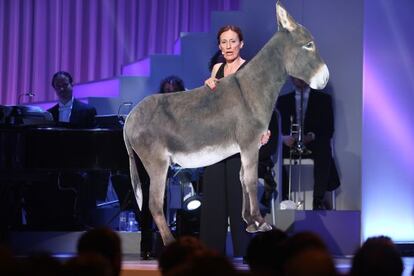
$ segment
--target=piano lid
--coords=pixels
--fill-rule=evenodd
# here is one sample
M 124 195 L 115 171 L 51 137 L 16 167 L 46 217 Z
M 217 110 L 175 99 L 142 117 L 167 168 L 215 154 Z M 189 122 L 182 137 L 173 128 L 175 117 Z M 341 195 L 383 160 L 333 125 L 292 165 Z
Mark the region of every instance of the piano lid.
M 95 118 L 96 122 L 96 126 L 99 128 L 119 129 L 122 129 L 125 121 L 125 119 L 123 115 L 111 114 L 107 115 L 96 115 Z
M 9 105 L 11 106 L 4 105 L 0 105 L 0 125 L 40 125 L 47 124 L 53 122 L 53 117 L 51 113 L 44 111 L 39 107 L 35 106 L 15 105 Z

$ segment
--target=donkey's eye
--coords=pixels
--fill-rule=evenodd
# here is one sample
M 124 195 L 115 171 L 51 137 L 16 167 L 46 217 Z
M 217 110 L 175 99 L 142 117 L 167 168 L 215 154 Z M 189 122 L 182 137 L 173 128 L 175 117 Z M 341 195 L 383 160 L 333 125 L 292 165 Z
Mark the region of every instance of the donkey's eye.
M 309 42 L 302 47 L 306 49 L 309 50 L 313 50 L 314 49 L 314 45 L 313 41 L 311 41 Z

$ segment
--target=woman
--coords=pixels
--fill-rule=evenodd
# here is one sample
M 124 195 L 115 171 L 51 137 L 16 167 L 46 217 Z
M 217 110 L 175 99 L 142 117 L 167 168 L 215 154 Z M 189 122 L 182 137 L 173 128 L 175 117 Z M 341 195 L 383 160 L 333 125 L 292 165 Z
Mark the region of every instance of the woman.
M 229 221 L 232 239 L 233 249 L 233 255 L 237 257 L 245 256 L 246 249 L 250 239 L 249 234 L 245 231 L 246 225 L 241 217 L 242 203 L 242 192 L 239 174 L 241 163 L 240 158 L 240 154 L 236 154 L 220 162 L 205 168 L 203 179 L 203 200 L 200 223 L 200 239 L 209 247 L 217 250 L 223 254 L 226 254 L 226 239 L 228 223 Z M 205 85 L 214 90 L 219 79 L 230 75 L 241 69 L 246 64 L 246 60 L 240 56 L 240 51 L 244 45 L 242 32 L 237 26 L 229 25 L 221 28 L 217 34 L 218 46 L 224 58 L 224 62 L 215 64 L 212 69 L 211 77 L 205 81 Z M 262 137 L 262 144 L 266 144 L 270 134 L 268 133 Z
M 211 73 L 211 77 L 205 81 L 205 84 L 214 90 L 219 79 L 225 77 L 234 73 L 240 69 L 246 64 L 246 60 L 243 59 L 240 55 L 240 51 L 243 47 L 244 43 L 242 33 L 239 27 L 231 25 L 221 27 L 217 35 L 218 45 L 224 59 L 224 62 L 216 63 L 213 67 Z

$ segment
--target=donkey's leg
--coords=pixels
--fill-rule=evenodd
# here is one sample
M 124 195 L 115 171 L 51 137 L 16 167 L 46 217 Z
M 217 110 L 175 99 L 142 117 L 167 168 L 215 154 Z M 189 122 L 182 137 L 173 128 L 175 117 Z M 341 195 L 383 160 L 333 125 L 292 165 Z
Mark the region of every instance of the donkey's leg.
M 147 170 L 150 177 L 149 207 L 151 213 L 161 235 L 164 245 L 166 245 L 174 241 L 174 238 L 167 224 L 164 213 L 163 208 L 165 188 L 166 184 L 166 179 L 169 163 L 167 160 L 158 159 L 156 160 L 151 160 L 151 164 L 147 165 Z
M 251 216 L 251 214 L 249 198 L 247 191 L 246 186 L 244 182 L 244 176 L 243 167 L 241 167 L 240 172 L 240 180 L 242 188 L 242 197 L 243 195 L 242 204 L 242 217 L 249 227 L 249 225 L 254 225 L 254 221 Z
M 241 152 L 241 159 L 243 171 L 243 181 L 246 188 L 250 205 L 250 210 L 252 219 L 256 224 L 250 224 L 245 230 L 249 232 L 266 231 L 271 230 L 271 226 L 265 222 L 263 218 L 260 213 L 259 204 L 257 198 L 257 191 L 258 169 L 258 150 L 254 147 L 250 147 L 249 149 Z

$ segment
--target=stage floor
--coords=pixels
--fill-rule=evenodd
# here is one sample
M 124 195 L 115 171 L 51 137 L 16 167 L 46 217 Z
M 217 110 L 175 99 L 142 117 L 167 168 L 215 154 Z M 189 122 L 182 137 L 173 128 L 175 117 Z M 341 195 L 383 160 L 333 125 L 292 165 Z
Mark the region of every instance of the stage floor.
M 133 254 L 124 255 L 123 260 L 123 264 L 121 276 L 136 276 L 140 275 L 145 276 L 160 276 L 161 274 L 158 269 L 158 265 L 156 260 L 145 261 L 139 260 L 139 255 Z M 345 257 L 338 258 L 333 258 L 338 272 L 342 274 L 346 274 L 350 269 L 352 262 L 352 257 L 343 258 Z M 403 276 L 410 276 L 414 263 L 414 257 L 404 257 L 403 259 L 405 268 Z M 248 270 L 248 266 L 244 264 L 241 258 L 236 258 L 232 260 L 232 261 L 237 270 L 246 271 Z

